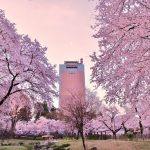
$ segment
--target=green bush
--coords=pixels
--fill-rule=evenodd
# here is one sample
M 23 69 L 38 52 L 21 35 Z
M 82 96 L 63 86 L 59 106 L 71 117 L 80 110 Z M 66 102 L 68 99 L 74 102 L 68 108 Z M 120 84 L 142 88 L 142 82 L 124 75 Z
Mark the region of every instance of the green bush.
M 52 148 L 54 149 L 52 150 L 67 150 L 65 149 L 71 145 L 69 144 L 65 144 L 57 145 L 53 144 L 49 147 Z M 69 148 L 67 149 L 69 150 Z
M 129 140 L 133 140 L 134 136 L 133 132 L 129 131 L 127 132 L 127 136 Z
M 25 144 L 22 142 L 17 143 L 21 146 Z

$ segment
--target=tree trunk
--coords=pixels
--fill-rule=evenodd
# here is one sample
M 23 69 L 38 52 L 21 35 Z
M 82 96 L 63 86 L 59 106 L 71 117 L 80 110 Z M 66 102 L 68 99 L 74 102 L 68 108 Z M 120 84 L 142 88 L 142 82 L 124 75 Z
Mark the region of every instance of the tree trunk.
M 101 134 L 100 138 L 102 141 L 103 137 L 103 132 L 101 130 Z
M 140 131 L 141 137 L 144 141 L 143 132 L 143 126 L 141 122 L 142 121 L 139 121 Z
M 83 131 L 80 132 L 81 136 L 83 145 L 84 150 L 86 150 L 85 140 L 84 136 Z
M 126 136 L 128 131 L 130 131 L 126 128 L 124 124 L 121 124 L 123 125 L 124 133 Z
M 113 132 L 113 139 L 114 139 L 118 138 L 116 136 L 116 132 Z
M 17 123 L 15 116 L 14 119 L 12 116 L 11 121 L 11 132 L 10 130 L 11 134 L 11 137 L 14 138 L 15 134 L 16 123 Z
M 76 139 L 78 140 L 79 138 L 79 130 L 77 133 Z

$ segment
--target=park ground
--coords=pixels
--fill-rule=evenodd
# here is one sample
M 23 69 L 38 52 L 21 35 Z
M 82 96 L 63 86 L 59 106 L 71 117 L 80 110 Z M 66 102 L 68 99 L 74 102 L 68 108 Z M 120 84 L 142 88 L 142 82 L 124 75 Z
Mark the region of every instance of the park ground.
M 86 143 L 87 149 L 89 150 L 93 147 L 97 147 L 98 150 L 150 150 L 150 140 L 146 140 L 142 141 L 142 140 L 135 141 L 131 141 L 115 140 L 87 140 Z M 32 143 L 37 142 L 38 141 L 24 140 L 9 140 L 9 143 L 23 143 L 23 145 L 21 146 L 0 146 L 0 150 L 33 150 L 33 148 L 29 145 Z M 70 150 L 83 150 L 82 145 L 82 144 L 81 140 L 69 140 L 65 139 L 67 140 L 58 140 L 56 141 L 56 145 L 69 144 L 70 144 Z

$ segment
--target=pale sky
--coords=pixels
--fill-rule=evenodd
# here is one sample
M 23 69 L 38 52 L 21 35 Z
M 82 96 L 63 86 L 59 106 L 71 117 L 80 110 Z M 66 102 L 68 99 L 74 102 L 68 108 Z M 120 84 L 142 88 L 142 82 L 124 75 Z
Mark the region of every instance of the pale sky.
M 88 2 L 88 0 L 0 0 L 0 9 L 3 9 L 7 18 L 12 22 L 15 23 L 19 34 L 28 34 L 32 39 L 36 39 L 40 42 L 42 46 L 47 46 L 48 50 L 46 55 L 50 63 L 57 65 L 57 72 L 59 64 L 63 64 L 65 60 L 78 60 L 83 57 L 85 68 L 86 87 L 92 87 L 90 84 L 90 76 L 91 72 L 89 68 L 92 64 L 90 61 L 89 55 L 92 54 L 93 51 L 98 50 L 98 45 L 96 41 L 92 36 L 93 32 L 90 27 L 94 21 L 92 17 L 92 11 L 93 7 L 91 6 L 91 2 Z

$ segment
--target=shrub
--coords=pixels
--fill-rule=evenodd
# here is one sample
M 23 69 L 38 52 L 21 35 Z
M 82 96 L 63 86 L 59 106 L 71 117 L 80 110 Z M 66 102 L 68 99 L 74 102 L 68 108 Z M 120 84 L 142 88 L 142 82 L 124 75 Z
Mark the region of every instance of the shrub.
M 134 136 L 133 132 L 129 131 L 127 132 L 127 136 L 129 140 L 133 140 Z
M 25 144 L 22 142 L 17 143 L 21 146 Z
M 54 144 L 49 147 L 53 148 L 53 150 L 67 150 L 65 149 L 71 145 L 69 144 L 67 144 L 57 145 Z M 69 150 L 69 148 L 67 149 Z

